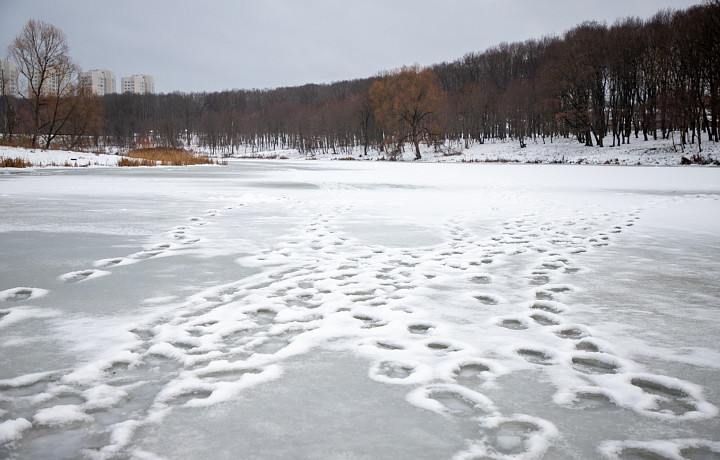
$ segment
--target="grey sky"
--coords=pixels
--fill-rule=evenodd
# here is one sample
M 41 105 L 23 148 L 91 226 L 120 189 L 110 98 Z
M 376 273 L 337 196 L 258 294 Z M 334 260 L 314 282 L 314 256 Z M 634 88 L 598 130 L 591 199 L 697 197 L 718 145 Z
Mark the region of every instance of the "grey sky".
M 72 56 L 84 70 L 97 68 L 114 70 L 119 83 L 120 77 L 143 73 L 154 76 L 157 92 L 196 92 L 240 88 L 270 88 L 369 77 L 379 72 L 413 64 L 428 65 L 457 59 L 471 51 L 480 51 L 504 41 L 513 42 L 554 34 L 559 35 L 584 20 L 604 21 L 611 25 L 617 18 L 629 16 L 648 18 L 661 9 L 683 9 L 702 2 L 698 0 L 279 0 L 203 0 L 0 0 L 0 55 L 4 56 L 7 47 L 29 19 L 39 19 L 58 26 L 67 36 Z

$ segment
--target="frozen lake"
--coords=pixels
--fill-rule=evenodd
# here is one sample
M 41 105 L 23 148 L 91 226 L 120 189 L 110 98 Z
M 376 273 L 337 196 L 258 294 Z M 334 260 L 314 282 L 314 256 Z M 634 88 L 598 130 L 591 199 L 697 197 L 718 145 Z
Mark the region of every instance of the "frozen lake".
M 720 170 L 713 168 L 667 168 L 519 165 L 245 161 L 222 167 L 123 169 L 46 169 L 0 176 L 0 458 L 204 459 L 720 459 Z

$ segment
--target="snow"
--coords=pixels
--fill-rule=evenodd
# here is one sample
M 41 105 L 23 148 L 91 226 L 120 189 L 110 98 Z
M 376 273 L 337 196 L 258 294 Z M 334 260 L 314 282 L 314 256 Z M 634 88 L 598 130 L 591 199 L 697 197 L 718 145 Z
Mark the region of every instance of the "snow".
M 686 144 L 684 151 L 679 144 L 673 144 L 672 139 L 647 140 L 633 139 L 630 144 L 602 147 L 587 147 L 574 139 L 556 138 L 528 140 L 525 148 L 520 148 L 519 142 L 511 140 L 489 140 L 482 144 L 474 142 L 467 148 L 460 144 L 447 142 L 438 149 L 421 144 L 421 162 L 479 162 L 563 164 L 607 164 L 630 165 L 679 165 L 683 156 L 689 158 L 696 154 L 715 160 L 720 159 L 720 144 L 703 140 L 702 152 L 698 152 L 697 144 Z M 240 158 L 254 158 L 258 157 L 286 159 L 340 159 L 373 160 L 387 158 L 383 152 L 371 150 L 365 155 L 362 147 L 356 147 L 349 151 L 327 152 L 318 151 L 304 154 L 296 150 L 279 150 L 256 152 L 242 152 L 235 155 Z M 415 161 L 414 147 L 408 145 L 400 156 L 401 161 Z M 608 136 L 604 142 L 612 141 Z
M 0 439 L 0 457 L 27 458 L 414 458 L 554 459 L 718 456 L 720 426 L 718 277 L 720 270 L 720 182 L 717 168 L 605 167 L 582 165 L 451 164 L 269 160 L 231 160 L 227 167 L 149 168 L 48 168 L 41 173 L 0 175 Z
M 32 427 L 32 424 L 24 418 L 19 418 L 14 420 L 6 420 L 0 423 L 0 444 L 3 444 L 18 440 L 22 438 L 22 433 Z
M 491 139 L 481 144 L 475 141 L 465 148 L 463 143 L 447 142 L 438 149 L 421 144 L 421 162 L 440 162 L 444 163 L 467 162 L 508 162 L 512 163 L 650 165 L 658 166 L 679 165 L 683 157 L 690 158 L 697 154 L 711 160 L 720 160 L 720 144 L 703 139 L 700 153 L 697 144 L 687 144 L 684 148 L 672 139 L 657 139 L 642 140 L 642 136 L 631 139 L 630 143 L 612 146 L 612 140 L 609 136 L 605 138 L 606 147 L 587 147 L 574 139 L 558 138 L 541 138 L 526 140 L 526 147 L 521 149 L 518 141 Z M 122 157 L 116 152 L 111 154 L 74 152 L 55 150 L 27 149 L 0 146 L 0 158 L 21 158 L 35 166 L 72 167 L 96 167 L 115 166 Z M 256 159 L 325 160 L 351 159 L 356 160 L 376 160 L 386 158 L 386 153 L 370 149 L 366 156 L 362 147 L 356 147 L 351 149 L 325 152 L 321 150 L 305 153 L 292 149 L 254 151 L 248 148 L 235 154 L 236 158 Z M 400 156 L 401 161 L 415 161 L 414 147 L 408 144 Z M 194 149 L 213 156 L 210 150 L 190 146 Z
M 123 157 L 117 155 L 89 153 L 58 150 L 29 149 L 0 146 L 0 158 L 20 158 L 31 164 L 39 166 L 74 167 L 117 166 L 118 161 Z
M 53 426 L 69 424 L 76 422 L 86 422 L 92 420 L 92 416 L 88 414 L 78 405 L 59 405 L 38 410 L 33 418 L 34 424 L 44 426 Z
M 50 309 L 41 309 L 29 307 L 17 307 L 10 309 L 0 309 L 0 329 L 7 328 L 15 323 L 31 318 L 36 318 L 51 317 L 57 315 L 57 312 L 55 312 Z

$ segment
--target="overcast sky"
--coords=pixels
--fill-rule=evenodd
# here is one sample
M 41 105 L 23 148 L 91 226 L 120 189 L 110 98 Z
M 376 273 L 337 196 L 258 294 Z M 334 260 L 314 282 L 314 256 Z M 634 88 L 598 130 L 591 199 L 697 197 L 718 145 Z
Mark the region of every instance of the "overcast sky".
M 157 92 L 197 92 L 230 89 L 270 88 L 369 77 L 381 71 L 414 64 L 426 65 L 455 60 L 470 52 L 481 51 L 505 41 L 514 42 L 563 32 L 586 20 L 604 21 L 610 25 L 618 18 L 633 16 L 648 18 L 661 9 L 684 9 L 702 0 L 258 0 L 0 0 L 0 55 L 5 56 L 7 47 L 29 19 L 39 19 L 59 27 L 67 36 L 72 56 L 84 70 L 99 68 L 115 72 L 119 88 L 121 77 L 136 74 L 148 74 L 154 76 Z

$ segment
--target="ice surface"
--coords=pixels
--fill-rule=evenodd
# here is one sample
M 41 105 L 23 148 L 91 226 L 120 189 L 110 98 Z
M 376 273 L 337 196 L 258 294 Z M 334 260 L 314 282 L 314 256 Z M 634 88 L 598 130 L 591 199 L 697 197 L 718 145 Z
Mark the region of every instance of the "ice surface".
M 298 162 L 237 162 L 225 168 L 197 168 L 46 170 L 41 174 L 7 174 L 0 177 L 0 452 L 2 458 L 509 458 L 719 458 L 720 294 L 720 181 L 716 169 Z

